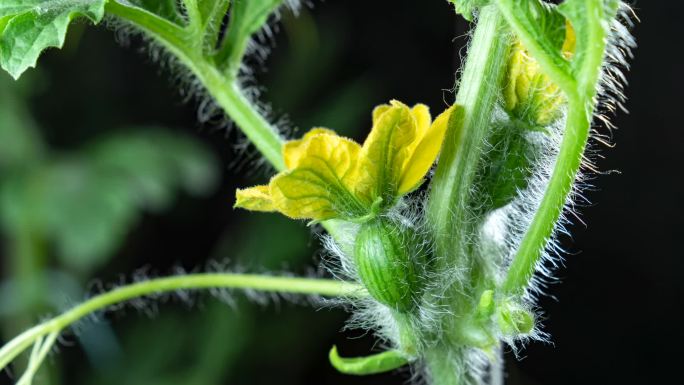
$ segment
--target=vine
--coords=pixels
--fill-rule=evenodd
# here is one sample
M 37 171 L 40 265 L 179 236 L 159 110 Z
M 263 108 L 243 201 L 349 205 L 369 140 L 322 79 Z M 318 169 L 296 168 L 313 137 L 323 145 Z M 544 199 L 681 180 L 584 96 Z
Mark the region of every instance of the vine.
M 329 355 L 332 366 L 347 374 L 364 375 L 389 371 L 405 365 L 423 365 L 423 375 L 434 385 L 452 385 L 484 382 L 488 368 L 492 379 L 501 379 L 501 348 L 541 336 L 532 295 L 528 295 L 576 182 L 589 136 L 609 47 L 619 42 L 612 29 L 624 4 L 617 0 L 567 0 L 558 5 L 540 0 L 450 0 L 457 12 L 476 23 L 454 104 L 433 118 L 427 105 L 410 106 L 394 100 L 373 109 L 371 133 L 359 144 L 328 129 L 315 128 L 296 141 L 283 139 L 240 88 L 241 67 L 252 38 L 282 5 L 282 0 L 170 0 L 153 7 L 143 1 L 103 0 L 19 0 L 0 3 L 0 66 L 16 77 L 35 64 L 44 48 L 62 45 L 69 24 L 74 17 L 84 17 L 97 24 L 107 16 L 134 26 L 163 47 L 189 71 L 278 173 L 266 184 L 236 191 L 236 207 L 256 211 L 277 212 L 289 217 L 323 224 L 333 238 L 326 243 L 341 266 L 329 268 L 339 280 L 270 277 L 233 274 L 202 274 L 165 278 L 132 284 L 98 296 L 19 335 L 0 350 L 0 368 L 33 345 L 28 368 L 19 383 L 28 385 L 61 332 L 82 317 L 139 296 L 183 289 L 230 288 L 345 297 L 357 305 L 356 319 L 373 328 L 391 349 L 364 357 L 343 358 L 334 346 Z M 412 193 L 429 180 L 426 202 Z M 436 161 L 436 170 L 431 181 L 428 173 Z M 228 14 L 228 27 L 221 27 Z

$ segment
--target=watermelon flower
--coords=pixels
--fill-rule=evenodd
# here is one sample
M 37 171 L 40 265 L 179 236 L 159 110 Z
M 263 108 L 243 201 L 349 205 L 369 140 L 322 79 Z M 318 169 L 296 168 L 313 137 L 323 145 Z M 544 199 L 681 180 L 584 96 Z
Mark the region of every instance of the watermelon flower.
M 273 177 L 269 184 L 237 190 L 235 207 L 256 211 L 279 212 L 291 218 L 318 221 L 337 218 L 357 222 L 364 222 L 395 205 L 402 196 L 418 188 L 422 183 L 439 153 L 453 108 L 448 109 L 436 118 L 433 122 L 427 106 L 418 104 L 411 108 L 397 100 L 377 107 L 373 110 L 373 127 L 366 141 L 361 145 L 350 139 L 337 135 L 334 131 L 323 128 L 314 128 L 300 139 L 286 142 L 283 147 L 283 155 L 287 169 Z

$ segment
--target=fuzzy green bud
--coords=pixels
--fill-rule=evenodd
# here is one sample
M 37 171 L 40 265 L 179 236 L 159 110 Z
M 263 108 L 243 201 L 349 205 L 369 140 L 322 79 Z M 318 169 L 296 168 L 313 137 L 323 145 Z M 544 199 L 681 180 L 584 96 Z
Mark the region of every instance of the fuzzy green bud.
M 504 336 L 513 337 L 528 334 L 533 331 L 535 324 L 534 316 L 532 312 L 520 305 L 513 302 L 505 301 L 499 306 L 497 321 L 500 331 Z
M 485 290 L 480 297 L 480 299 L 477 308 L 477 312 L 478 316 L 485 319 L 490 317 L 494 313 L 496 304 L 495 303 L 494 294 L 494 290 Z
M 369 292 L 375 299 L 393 309 L 402 312 L 410 311 L 414 305 L 414 300 L 421 290 L 419 270 L 424 258 L 415 245 L 415 234 L 412 230 L 388 220 L 377 218 L 362 225 L 356 237 L 355 243 L 354 258 L 359 277 Z

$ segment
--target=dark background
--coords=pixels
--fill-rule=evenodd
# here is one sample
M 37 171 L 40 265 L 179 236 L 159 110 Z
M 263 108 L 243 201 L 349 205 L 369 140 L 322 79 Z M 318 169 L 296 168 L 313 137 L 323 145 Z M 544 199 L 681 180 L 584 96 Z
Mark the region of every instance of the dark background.
M 684 136 L 679 119 L 682 110 L 681 19 L 684 7 L 680 1 L 639 1 L 634 6 L 640 20 L 633 29 L 638 43 L 627 89 L 629 114 L 621 112 L 615 117 L 614 148 L 601 147 L 600 171 L 620 171 L 597 176 L 586 195 L 593 204 L 581 209 L 583 224 L 574 219 L 573 239 L 562 239 L 569 252 L 557 275 L 561 284 L 552 285 L 540 304 L 546 313 L 545 330 L 551 334 L 551 344 L 531 344 L 518 359 L 507 354 L 508 384 L 682 384 L 680 365 L 684 329 L 681 237 L 682 147 Z M 318 242 L 306 226 L 273 216 L 232 210 L 233 189 L 266 181 L 270 170 L 254 166 L 258 159 L 234 144 L 245 141 L 219 121 L 197 124 L 197 100 L 184 100 L 169 75 L 174 70 L 160 69 L 135 36 L 114 38 L 114 31 L 80 25 L 72 32 L 64 51 L 48 51 L 34 77 L 30 108 L 51 146 L 66 152 L 101 134 L 128 125 L 155 125 L 189 133 L 206 143 L 219 158 L 222 181 L 210 197 L 197 198 L 181 195 L 170 210 L 156 214 L 146 213 L 128 233 L 119 250 L 90 277 L 109 283 L 146 265 L 150 275 L 172 273 L 174 268 L 204 268 L 209 261 L 224 261 L 230 269 L 280 271 L 307 274 L 316 269 Z M 410 376 L 397 374 L 359 378 L 338 375 L 327 363 L 327 350 L 335 343 L 348 355 L 362 354 L 372 348 L 374 339 L 358 330 L 340 332 L 347 315 L 342 311 L 272 300 L 263 306 L 235 295 L 235 306 L 227 306 L 209 296 L 197 296 L 192 304 L 170 299 L 152 313 L 136 310 L 118 313 L 93 327 L 84 327 L 80 338 L 87 338 L 90 329 L 100 347 L 91 352 L 77 345 L 63 347 L 58 359 L 63 383 L 74 384 L 213 384 L 404 384 Z M 325 125 L 360 139 L 369 128 L 370 108 L 394 97 L 408 103 L 424 102 L 437 111 L 454 98 L 451 89 L 466 39 L 467 23 L 453 15 L 446 1 L 328 0 L 303 9 L 298 20 L 286 14 L 272 41 L 273 52 L 263 65 L 257 64 L 257 82 L 276 119 L 287 120 L 287 128 L 299 133 L 315 125 Z

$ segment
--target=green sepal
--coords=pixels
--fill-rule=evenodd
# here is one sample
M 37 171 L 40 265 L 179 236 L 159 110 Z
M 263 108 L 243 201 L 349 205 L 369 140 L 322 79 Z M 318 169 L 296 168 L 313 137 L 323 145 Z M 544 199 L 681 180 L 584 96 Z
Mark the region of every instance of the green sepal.
M 0 67 L 9 73 L 13 78 L 18 79 L 29 67 L 35 67 L 40 54 L 48 47 L 55 47 L 59 48 L 63 46 L 69 25 L 74 18 L 83 17 L 96 24 L 100 22 L 104 16 L 105 0 L 1 0 L 0 5 Z
M 492 326 L 493 315 L 496 313 L 497 307 L 494 290 L 489 289 L 483 291 L 473 312 L 462 318 L 456 325 L 455 332 L 452 337 L 459 344 L 480 349 L 487 351 L 491 350 L 497 343 L 497 339 L 492 332 Z
M 411 362 L 400 350 L 391 350 L 363 357 L 358 357 L 346 358 L 339 356 L 336 346 L 333 346 L 329 353 L 329 360 L 332 366 L 340 372 L 349 375 L 363 376 L 388 372 L 404 366 Z

